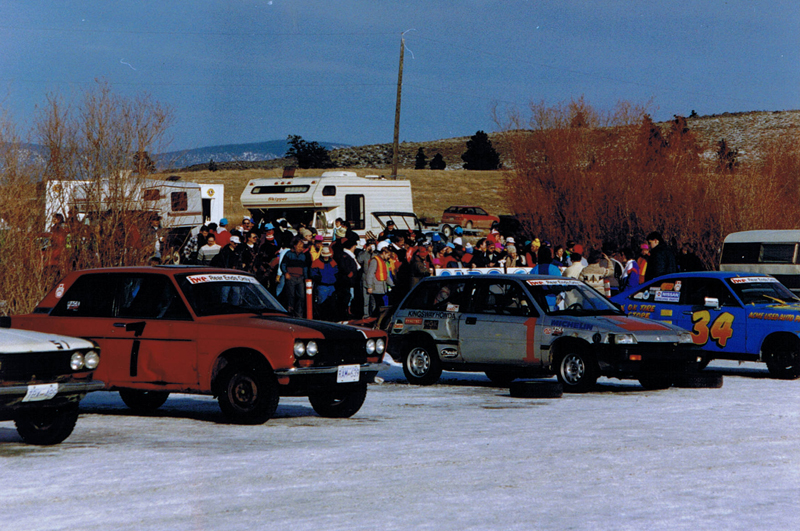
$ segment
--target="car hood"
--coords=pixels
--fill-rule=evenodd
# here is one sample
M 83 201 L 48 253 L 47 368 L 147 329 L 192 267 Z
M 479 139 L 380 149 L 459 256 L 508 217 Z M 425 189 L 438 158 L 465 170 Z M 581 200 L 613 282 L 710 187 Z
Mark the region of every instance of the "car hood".
M 0 353 L 27 353 L 40 352 L 69 351 L 77 349 L 93 348 L 94 344 L 89 341 L 83 339 L 31 331 L 15 329 L 0 329 Z
M 618 315 L 620 316 L 600 316 L 589 319 L 581 319 L 584 323 L 593 325 L 597 331 L 602 333 L 619 334 L 633 334 L 640 341 L 671 342 L 675 342 L 678 334 L 685 333 L 683 329 L 671 324 L 638 317 Z
M 364 340 L 369 336 L 374 335 L 373 331 L 367 332 L 360 328 L 352 326 L 322 321 L 316 321 L 275 314 L 253 315 L 215 316 L 215 324 L 241 327 L 252 330 L 256 328 L 264 329 L 289 331 L 297 338 L 305 337 L 312 338 L 322 336 L 328 340 L 354 340 L 359 339 Z

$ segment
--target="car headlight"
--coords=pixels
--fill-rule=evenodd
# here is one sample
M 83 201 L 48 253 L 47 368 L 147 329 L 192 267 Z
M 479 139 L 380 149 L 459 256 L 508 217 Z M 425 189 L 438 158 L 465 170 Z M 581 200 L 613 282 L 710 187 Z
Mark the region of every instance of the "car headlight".
M 306 353 L 309 357 L 313 357 L 319 352 L 317 343 L 314 341 L 309 341 L 307 345 L 306 346 Z
M 682 332 L 684 333 L 679 333 L 679 343 L 693 343 L 692 333 L 688 332 Z
M 385 351 L 385 342 L 383 338 L 380 338 L 376 340 L 376 350 L 378 354 L 383 354 Z
M 84 358 L 83 354 L 79 352 L 76 352 L 72 354 L 70 362 L 70 366 L 73 371 L 81 370 L 84 366 Z
M 294 344 L 293 352 L 294 352 L 295 357 L 302 357 L 306 352 L 306 348 L 305 344 L 301 341 L 296 341 Z
M 99 353 L 93 350 L 86 353 L 84 357 L 84 365 L 86 369 L 92 370 L 96 369 L 99 364 L 100 358 Z
M 366 343 L 366 351 L 368 355 L 371 355 L 375 353 L 376 349 L 376 343 L 374 339 L 369 339 Z
M 620 334 L 614 336 L 614 340 L 615 344 L 636 344 L 637 342 L 635 336 L 632 334 Z

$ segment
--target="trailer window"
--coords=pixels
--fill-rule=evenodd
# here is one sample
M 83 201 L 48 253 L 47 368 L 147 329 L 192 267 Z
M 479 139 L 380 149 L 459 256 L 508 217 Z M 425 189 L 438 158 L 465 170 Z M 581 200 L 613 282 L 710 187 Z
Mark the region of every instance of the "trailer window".
M 349 222 L 354 230 L 363 230 L 365 227 L 365 201 L 363 195 L 345 195 L 345 219 Z
M 794 263 L 795 251 L 796 244 L 792 243 L 774 244 L 763 243 L 762 248 L 761 263 L 780 263 L 789 264 Z
M 256 195 L 266 194 L 301 193 L 305 193 L 311 188 L 307 185 L 301 185 L 283 186 L 277 185 L 279 186 L 257 186 L 252 189 L 251 194 Z
M 187 192 L 171 192 L 171 208 L 173 212 L 184 212 L 188 210 L 188 196 Z
M 755 264 L 759 262 L 760 244 L 755 242 L 751 243 L 727 243 L 724 245 L 720 262 L 724 264 Z
M 158 201 L 160 198 L 160 189 L 145 189 L 143 195 L 143 199 L 146 201 Z
M 336 194 L 336 187 L 332 185 L 328 185 L 323 187 L 322 194 L 324 196 L 335 196 Z

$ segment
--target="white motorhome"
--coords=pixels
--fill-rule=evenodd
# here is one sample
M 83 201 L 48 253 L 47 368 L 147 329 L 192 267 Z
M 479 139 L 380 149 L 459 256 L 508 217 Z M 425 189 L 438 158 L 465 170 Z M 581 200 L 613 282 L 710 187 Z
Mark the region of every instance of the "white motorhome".
M 392 180 L 376 176 L 359 177 L 355 172 L 333 171 L 314 177 L 299 177 L 263 178 L 251 180 L 242 193 L 241 200 L 243 207 L 249 210 L 257 226 L 263 221 L 273 221 L 283 218 L 295 227 L 300 223 L 315 227 L 320 234 L 331 236 L 336 218 L 349 221 L 353 230 L 363 237 L 368 231 L 376 235 L 384 229 L 379 220 L 373 213 L 391 211 L 413 212 L 413 205 L 410 180 Z
M 750 273 L 762 273 L 774 276 L 786 286 L 796 293 L 800 292 L 800 230 L 753 230 L 731 233 L 725 238 L 720 259 L 720 270 Z

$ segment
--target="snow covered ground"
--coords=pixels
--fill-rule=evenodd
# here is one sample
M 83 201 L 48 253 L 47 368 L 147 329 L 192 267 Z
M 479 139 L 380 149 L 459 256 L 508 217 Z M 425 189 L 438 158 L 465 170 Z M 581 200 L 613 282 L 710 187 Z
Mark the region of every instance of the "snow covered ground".
M 365 406 L 353 419 L 336 420 L 317 417 L 305 399 L 282 399 L 276 417 L 262 426 L 225 425 L 214 399 L 175 394 L 153 418 L 130 414 L 116 393 L 94 393 L 85 399 L 76 431 L 61 445 L 43 448 L 21 444 L 12 423 L 0 422 L 0 520 L 2 529 L 49 530 L 231 530 L 274 529 L 309 530 L 436 529 L 601 530 L 800 529 L 800 382 L 768 379 L 764 365 L 717 362 L 711 367 L 726 374 L 723 389 L 676 389 L 646 392 L 634 382 L 603 380 L 597 392 L 548 400 L 516 399 L 478 374 L 447 373 L 440 384 L 425 388 L 408 386 L 397 366 L 382 374 L 386 383 L 371 386 Z

